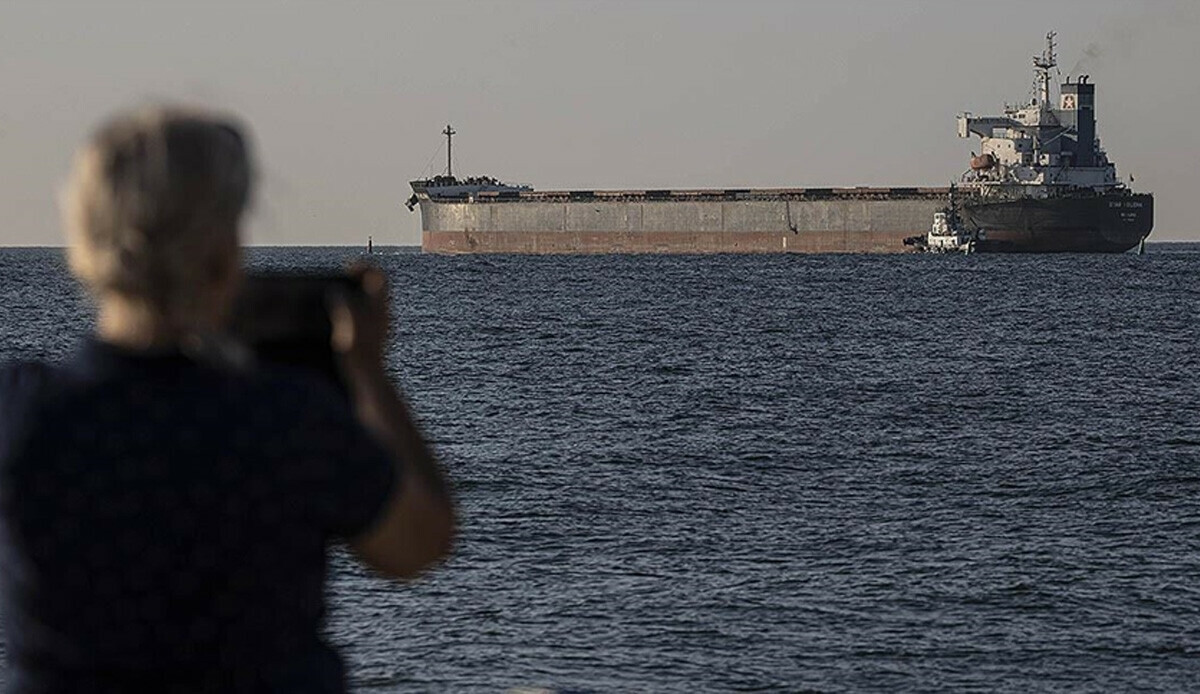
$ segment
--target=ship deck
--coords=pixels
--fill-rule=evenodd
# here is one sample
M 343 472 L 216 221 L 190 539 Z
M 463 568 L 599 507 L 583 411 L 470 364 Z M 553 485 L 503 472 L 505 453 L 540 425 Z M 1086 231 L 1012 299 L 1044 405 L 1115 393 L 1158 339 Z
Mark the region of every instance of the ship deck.
M 502 191 L 485 191 L 450 195 L 440 194 L 431 196 L 431 201 L 448 203 L 581 202 L 597 201 L 616 202 L 673 202 L 771 201 L 842 200 L 890 200 L 911 199 L 916 200 L 945 199 L 949 193 L 949 187 L 843 187 L 837 188 L 706 189 L 626 190 Z

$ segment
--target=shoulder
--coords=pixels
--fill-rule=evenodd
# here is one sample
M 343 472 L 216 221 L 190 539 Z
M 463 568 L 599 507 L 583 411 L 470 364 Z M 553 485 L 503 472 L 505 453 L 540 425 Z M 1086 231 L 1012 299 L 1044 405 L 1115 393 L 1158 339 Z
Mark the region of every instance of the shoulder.
M 46 407 L 55 400 L 52 393 L 55 389 L 55 369 L 47 364 L 36 362 L 9 362 L 0 365 L 0 467 L 9 468 L 8 453 L 17 441 L 25 440 L 36 427 L 35 423 L 44 418 Z
M 0 387 L 6 391 L 24 386 L 29 386 L 43 381 L 52 368 L 48 364 L 35 361 L 9 361 L 0 363 Z
M 48 364 L 32 361 L 11 361 L 0 364 L 0 412 L 6 413 L 21 404 L 27 403 L 34 397 L 48 388 L 54 380 L 55 369 Z

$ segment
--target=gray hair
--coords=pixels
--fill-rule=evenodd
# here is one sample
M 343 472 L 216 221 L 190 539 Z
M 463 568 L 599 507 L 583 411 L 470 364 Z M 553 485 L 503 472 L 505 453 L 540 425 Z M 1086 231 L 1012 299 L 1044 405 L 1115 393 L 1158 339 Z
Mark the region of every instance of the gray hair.
M 253 169 L 249 148 L 236 122 L 201 111 L 169 107 L 158 107 L 120 115 L 104 123 L 78 152 L 62 202 L 72 271 L 98 297 L 114 294 L 142 304 L 166 318 L 186 323 L 203 305 L 206 290 L 217 273 L 237 270 L 225 266 L 237 259 L 239 223 L 252 195 Z

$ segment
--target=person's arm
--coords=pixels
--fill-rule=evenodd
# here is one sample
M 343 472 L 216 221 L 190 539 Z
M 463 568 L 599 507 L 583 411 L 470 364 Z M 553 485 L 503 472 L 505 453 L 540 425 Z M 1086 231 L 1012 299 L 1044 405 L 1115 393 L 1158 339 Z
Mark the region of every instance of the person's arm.
M 334 347 L 342 356 L 344 373 L 350 388 L 355 412 L 362 424 L 380 440 L 396 460 L 396 481 L 393 492 L 377 520 L 364 532 L 350 540 L 350 546 L 365 563 L 384 574 L 398 578 L 411 578 L 450 554 L 456 530 L 456 513 L 447 482 L 396 389 L 387 376 L 382 362 L 388 322 L 386 281 L 379 269 L 367 268 L 359 271 L 367 299 L 365 307 L 344 299 L 335 301 L 331 313 L 334 330 Z

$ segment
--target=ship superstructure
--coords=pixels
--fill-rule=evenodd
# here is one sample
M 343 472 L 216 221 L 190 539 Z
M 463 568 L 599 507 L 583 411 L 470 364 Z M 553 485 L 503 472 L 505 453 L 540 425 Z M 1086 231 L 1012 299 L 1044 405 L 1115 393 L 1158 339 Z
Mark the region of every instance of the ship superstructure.
M 1054 32 L 1047 34 L 1045 50 L 1033 58 L 1034 82 L 1029 102 L 1005 108 L 1003 115 L 977 117 L 969 113 L 958 116 L 959 137 L 979 136 L 982 150 L 972 158 L 962 181 L 973 189 L 978 197 L 965 203 L 964 210 L 971 225 L 987 231 L 987 241 L 980 243 L 980 251 L 1047 251 L 1118 252 L 1134 248 L 1151 232 L 1153 221 L 1153 196 L 1134 193 L 1118 178 L 1116 168 L 1101 145 L 1097 134 L 1096 88 L 1087 75 L 1066 78 L 1055 95 L 1053 88 L 1057 58 Z

